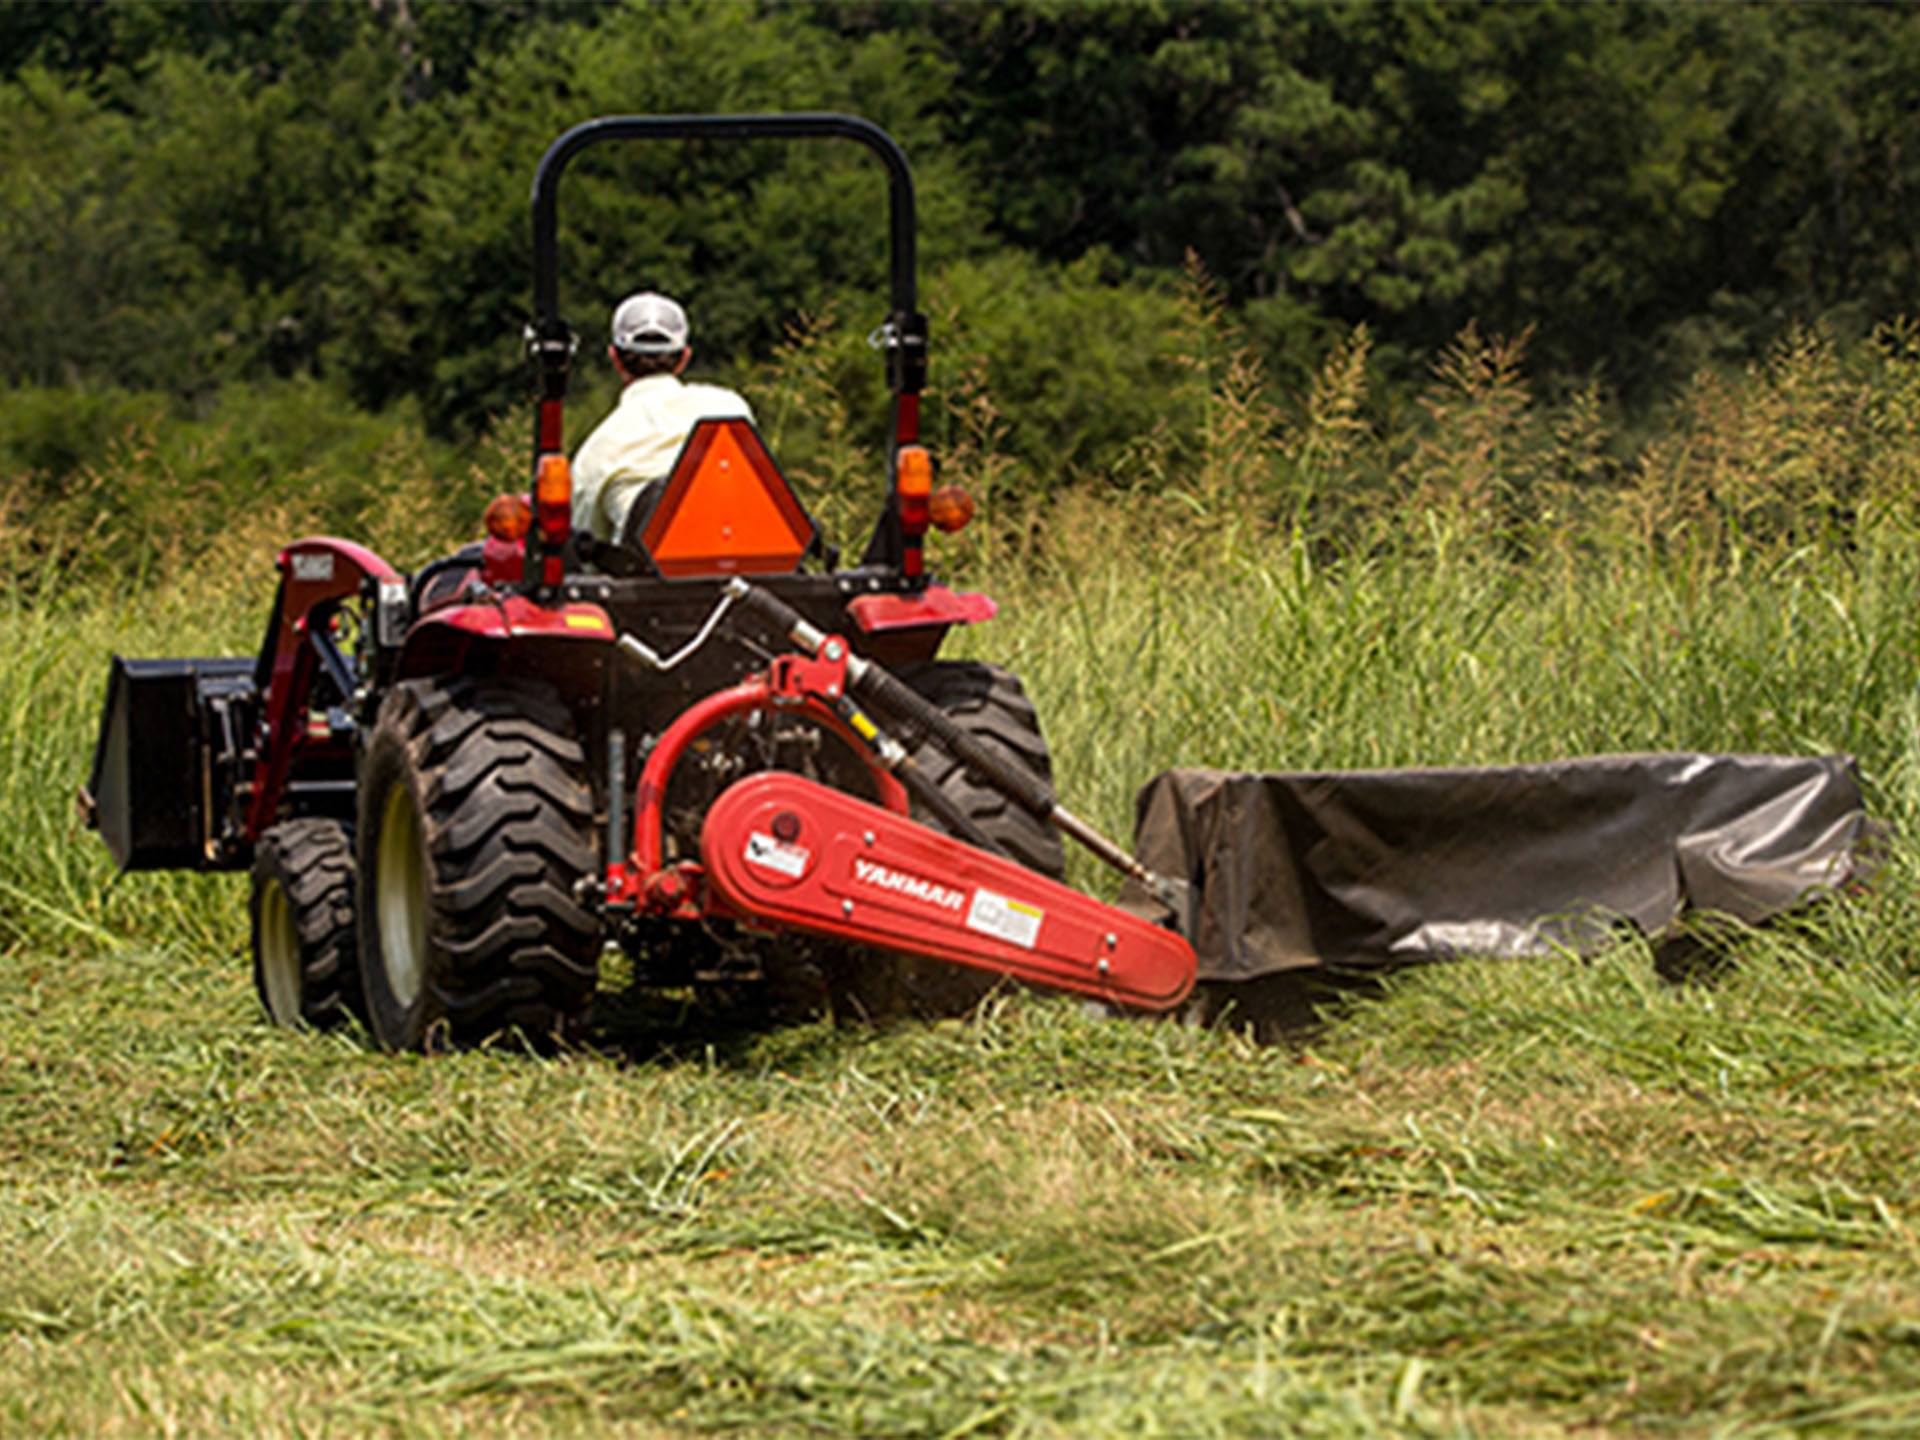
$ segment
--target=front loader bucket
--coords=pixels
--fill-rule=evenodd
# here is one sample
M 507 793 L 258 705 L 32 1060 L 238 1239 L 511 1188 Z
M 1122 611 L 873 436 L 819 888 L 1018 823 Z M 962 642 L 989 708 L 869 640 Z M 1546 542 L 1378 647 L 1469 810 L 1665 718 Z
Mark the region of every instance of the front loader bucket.
M 1520 957 L 1598 949 L 1630 926 L 1654 937 L 1690 912 L 1711 912 L 1756 924 L 1856 878 L 1865 864 L 1861 849 L 1871 832 L 1849 758 L 1651 754 L 1567 760 L 1513 767 L 1259 774 L 1182 768 L 1155 777 L 1137 797 L 1135 849 L 1143 864 L 1193 887 L 1187 916 L 1136 897 L 1135 912 L 1181 924 L 1195 947 L 1201 981 L 1240 981 L 1313 967 L 1388 967 L 1460 956 Z
M 218 771 L 218 756 L 235 748 L 235 736 L 221 731 L 244 732 L 244 716 L 254 694 L 252 658 L 131 659 L 115 656 L 112 662 L 90 777 L 80 799 L 87 822 L 97 828 L 119 868 L 126 871 L 165 869 L 228 869 L 247 859 L 224 853 L 216 843 L 223 809 L 229 798 L 228 777 Z

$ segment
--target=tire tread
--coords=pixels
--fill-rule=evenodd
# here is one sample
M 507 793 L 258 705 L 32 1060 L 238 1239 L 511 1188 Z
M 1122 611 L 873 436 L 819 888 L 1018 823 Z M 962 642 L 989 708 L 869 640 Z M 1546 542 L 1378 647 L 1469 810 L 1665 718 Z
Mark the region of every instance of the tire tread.
M 454 1044 L 473 1044 L 515 1028 L 534 1041 L 577 1039 L 583 1032 L 598 978 L 599 923 L 573 896 L 575 881 L 594 872 L 593 805 L 582 748 L 572 733 L 572 715 L 551 687 L 531 681 L 458 679 L 402 682 L 387 699 L 375 728 L 375 747 L 385 733 L 402 747 L 413 769 L 431 878 L 431 955 L 426 1024 L 444 1021 Z M 380 1034 L 394 1048 L 422 1043 L 422 1033 Z M 369 899 L 368 947 L 378 945 Z M 363 795 L 363 806 L 384 802 Z
M 270 878 L 277 879 L 285 892 L 300 951 L 301 967 L 301 1020 L 317 1029 L 335 1027 L 361 1011 L 355 915 L 355 866 L 351 829 L 342 821 L 324 817 L 305 817 L 279 822 L 267 830 L 256 845 L 253 872 L 255 906 L 261 886 Z M 254 979 L 263 1007 L 268 1005 L 255 931 Z

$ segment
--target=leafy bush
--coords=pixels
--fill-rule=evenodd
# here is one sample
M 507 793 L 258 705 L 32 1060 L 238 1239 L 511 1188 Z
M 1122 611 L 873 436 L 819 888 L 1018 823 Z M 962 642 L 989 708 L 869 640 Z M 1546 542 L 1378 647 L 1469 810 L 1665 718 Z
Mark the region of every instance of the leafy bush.
M 280 544 L 306 529 L 389 539 L 408 548 L 394 559 L 416 561 L 455 535 L 475 533 L 486 496 L 518 482 L 503 447 L 484 441 L 460 450 L 429 439 L 406 406 L 382 416 L 369 415 L 315 380 L 231 386 L 199 410 L 153 393 L 35 389 L 0 390 L 0 523 L 8 537 L 0 574 L 33 592 L 50 584 L 65 589 L 103 579 L 160 578 L 202 563 L 228 564 L 235 526 L 271 511 L 290 528 L 267 543 Z

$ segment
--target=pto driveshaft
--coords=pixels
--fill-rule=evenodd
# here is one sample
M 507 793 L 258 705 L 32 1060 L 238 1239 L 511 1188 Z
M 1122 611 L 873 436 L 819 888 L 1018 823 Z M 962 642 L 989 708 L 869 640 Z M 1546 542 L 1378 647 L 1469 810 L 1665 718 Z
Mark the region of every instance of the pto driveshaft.
M 1186 883 L 1155 874 L 1095 827 L 1060 804 L 1050 784 L 1011 757 L 990 748 L 877 663 L 850 653 L 846 660 L 849 689 L 876 708 L 925 732 L 942 748 L 979 777 L 1037 817 L 1082 845 L 1106 864 L 1141 885 L 1183 919 L 1187 913 Z M 817 654 L 833 639 L 778 597 L 736 576 L 728 584 L 726 593 L 810 654 Z

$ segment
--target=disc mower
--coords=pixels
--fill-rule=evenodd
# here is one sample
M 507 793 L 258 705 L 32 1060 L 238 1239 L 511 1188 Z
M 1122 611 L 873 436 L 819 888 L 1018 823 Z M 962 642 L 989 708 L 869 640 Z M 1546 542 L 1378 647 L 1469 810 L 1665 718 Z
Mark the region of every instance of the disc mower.
M 122 869 L 248 870 L 255 982 L 271 1020 L 326 1024 L 357 1013 L 385 1048 L 472 1043 L 503 1031 L 565 1038 L 581 1033 L 609 944 L 626 951 L 639 984 L 765 986 L 870 1006 L 966 999 L 965 977 L 1007 977 L 1148 1011 L 1178 1005 L 1194 981 L 1195 955 L 1183 936 L 1064 886 L 1061 836 L 1073 837 L 1180 915 L 1186 896 L 1059 804 L 1038 719 L 1017 678 L 997 666 L 938 658 L 949 629 L 991 619 L 993 601 L 941 585 L 925 563 L 928 528 L 964 523 L 972 502 L 940 489 L 918 427 L 929 331 L 916 299 L 914 194 L 905 155 L 876 125 L 843 115 L 593 119 L 559 136 L 538 164 L 532 187 L 533 318 L 525 338 L 539 387 L 528 488 L 488 506 L 485 539 L 409 574 L 344 538 L 301 538 L 278 553 L 279 584 L 258 657 L 113 661 L 92 774 L 81 803 Z M 842 566 L 749 421 L 700 421 L 629 541 L 613 546 L 573 530 L 563 415 L 576 336 L 558 310 L 557 203 L 562 172 L 582 150 L 608 142 L 825 138 L 856 141 L 884 165 L 889 191 L 890 310 L 877 333 L 892 398 L 883 505 L 857 564 Z

